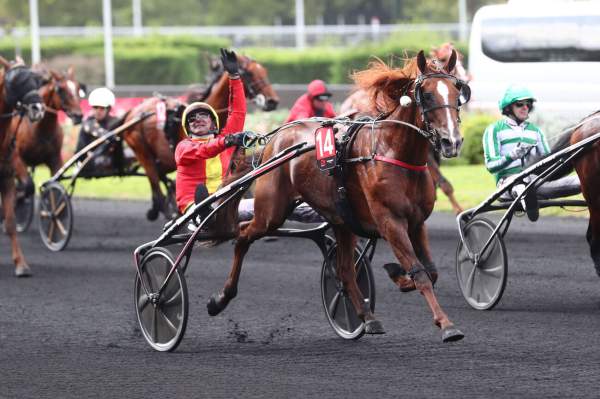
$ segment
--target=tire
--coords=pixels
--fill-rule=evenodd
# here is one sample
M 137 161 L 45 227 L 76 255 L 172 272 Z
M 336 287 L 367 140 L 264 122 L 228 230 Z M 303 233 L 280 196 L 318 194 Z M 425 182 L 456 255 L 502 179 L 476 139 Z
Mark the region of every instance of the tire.
M 365 323 L 358 316 L 342 284 L 337 277 L 336 268 L 336 262 L 337 244 L 333 244 L 330 248 L 321 270 L 321 293 L 322 301 L 327 319 L 336 334 L 342 338 L 347 340 L 358 339 L 364 335 L 365 331 Z M 366 254 L 357 266 L 357 282 L 364 298 L 369 300 L 371 311 L 374 312 L 375 308 L 375 290 L 374 279 L 370 263 Z M 359 257 L 361 252 L 359 248 L 355 248 L 354 255 L 355 261 Z
M 156 294 L 174 263 L 172 254 L 166 248 L 156 247 L 144 255 L 140 263 L 139 274 L 136 273 L 134 288 L 134 307 L 142 335 L 148 344 L 157 351 L 174 351 L 180 343 L 185 333 L 187 323 L 189 303 L 186 281 L 184 276 L 177 268 L 172 275 L 169 282 L 154 305 L 142 285 L 140 277 L 144 279 L 146 286 L 151 294 Z
M 70 198 L 63 186 L 59 183 L 53 182 L 42 187 L 40 191 L 40 201 L 38 215 L 39 222 L 38 226 L 41 239 L 48 249 L 55 252 L 63 250 L 67 245 L 71 237 L 73 228 L 73 213 Z
M 495 235 L 483 256 L 479 252 L 489 238 L 496 227 L 494 223 L 484 218 L 478 218 L 469 222 L 464 229 L 464 237 L 470 250 L 480 258 L 477 262 L 469 257 L 463 242 L 459 240 L 456 256 L 456 274 L 459 287 L 464 298 L 471 307 L 478 310 L 490 310 L 499 303 L 505 289 L 508 272 L 507 263 L 507 255 L 504 243 L 500 236 Z

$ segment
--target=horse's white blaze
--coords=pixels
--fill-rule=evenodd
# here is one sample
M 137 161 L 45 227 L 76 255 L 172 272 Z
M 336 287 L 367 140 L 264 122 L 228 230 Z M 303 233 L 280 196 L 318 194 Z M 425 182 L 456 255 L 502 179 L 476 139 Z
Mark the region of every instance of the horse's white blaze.
M 71 80 L 67 80 L 67 86 L 71 92 L 73 96 L 73 97 L 77 97 L 78 95 L 76 88 L 76 87 L 75 83 Z
M 443 104 L 449 104 L 449 89 L 446 82 L 439 80 L 437 83 L 437 89 L 438 93 L 442 96 L 443 100 Z M 449 133 L 452 134 L 455 130 L 454 121 L 451 116 L 450 112 L 450 108 L 445 108 L 446 115 L 447 119 L 447 124 Z M 454 137 L 449 137 L 454 145 Z

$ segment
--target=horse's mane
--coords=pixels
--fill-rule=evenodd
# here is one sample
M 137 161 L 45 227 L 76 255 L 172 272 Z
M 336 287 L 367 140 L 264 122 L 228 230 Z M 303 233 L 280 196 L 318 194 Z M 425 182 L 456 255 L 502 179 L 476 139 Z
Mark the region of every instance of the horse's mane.
M 406 59 L 402 68 L 393 68 L 380 59 L 375 57 L 369 64 L 367 69 L 360 71 L 354 72 L 351 76 L 356 85 L 357 89 L 365 90 L 372 99 L 373 104 L 377 104 L 377 108 L 384 107 L 377 110 L 381 112 L 392 112 L 397 106 L 399 97 L 405 94 L 408 87 L 417 76 L 419 72 L 416 60 L 416 58 Z

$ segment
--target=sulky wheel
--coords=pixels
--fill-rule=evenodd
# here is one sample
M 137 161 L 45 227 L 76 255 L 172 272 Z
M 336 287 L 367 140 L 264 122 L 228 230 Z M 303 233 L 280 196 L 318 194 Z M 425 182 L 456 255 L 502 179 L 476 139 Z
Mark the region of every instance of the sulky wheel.
M 365 329 L 365 324 L 358 316 L 352 303 L 351 300 L 341 282 L 337 277 L 336 268 L 336 262 L 337 244 L 334 244 L 329 250 L 328 254 L 323 263 L 321 274 L 321 290 L 323 306 L 328 320 L 337 335 L 345 339 L 357 339 L 364 335 Z M 375 305 L 375 289 L 374 280 L 369 260 L 366 255 L 356 267 L 358 285 L 362 293 L 364 298 L 369 300 L 371 311 L 374 311 Z M 354 259 L 357 260 L 360 254 L 360 250 L 356 247 Z
M 52 251 L 61 251 L 66 247 L 72 234 L 73 220 L 73 213 L 70 198 L 63 186 L 59 183 L 53 182 L 43 186 L 40 190 L 39 219 L 39 230 L 41 238 L 46 247 Z
M 158 351 L 172 351 L 179 345 L 185 332 L 187 322 L 189 302 L 185 278 L 178 268 L 172 275 L 168 283 L 159 296 L 158 291 L 174 264 L 173 257 L 166 248 L 156 247 L 144 255 L 140 264 L 140 274 L 135 277 L 134 293 L 135 309 L 138 321 L 143 337 L 151 347 Z M 147 292 L 142 284 L 142 279 L 145 285 Z
M 460 289 L 465 299 L 470 306 L 478 310 L 490 310 L 499 302 L 505 289 L 508 271 L 506 250 L 502 239 L 497 233 L 486 250 L 482 255 L 480 250 L 491 236 L 495 228 L 495 224 L 485 218 L 478 218 L 469 222 L 464 229 L 464 237 L 469 249 L 474 255 L 470 258 L 462 241 L 459 241 L 456 258 L 456 273 Z

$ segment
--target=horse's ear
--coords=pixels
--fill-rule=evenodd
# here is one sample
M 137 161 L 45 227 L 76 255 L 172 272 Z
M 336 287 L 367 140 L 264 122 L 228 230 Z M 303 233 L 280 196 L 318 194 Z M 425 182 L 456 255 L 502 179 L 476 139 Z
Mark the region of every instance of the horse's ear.
M 3 57 L 1 55 L 0 57 L 0 65 L 7 69 L 10 69 L 11 65 L 9 61 Z
M 423 74 L 425 74 L 427 70 L 427 62 L 423 50 L 420 50 L 418 54 L 417 55 L 417 65 L 419 69 L 419 71 Z
M 69 68 L 67 70 L 67 76 L 69 80 L 75 80 L 74 66 L 69 66 Z
M 53 70 L 50 70 L 50 73 L 51 77 L 58 81 L 62 79 L 62 76 L 57 72 Z
M 457 54 L 455 50 L 453 49 L 450 56 L 445 68 L 448 73 L 451 73 L 454 69 L 456 65 L 457 58 Z

